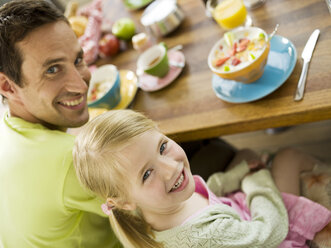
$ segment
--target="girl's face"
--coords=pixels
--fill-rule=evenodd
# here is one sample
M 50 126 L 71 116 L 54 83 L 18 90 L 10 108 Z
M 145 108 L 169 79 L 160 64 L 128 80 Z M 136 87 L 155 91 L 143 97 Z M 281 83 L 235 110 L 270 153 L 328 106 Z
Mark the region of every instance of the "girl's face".
M 129 181 L 127 188 L 130 193 L 129 197 L 131 206 L 134 208 L 139 207 L 142 211 L 144 215 L 148 213 L 159 214 L 166 214 L 175 211 L 186 200 L 192 195 L 195 189 L 195 184 L 190 169 L 188 160 L 184 151 L 179 145 L 156 130 L 151 130 L 135 138 L 132 143 L 121 150 L 121 154 L 128 160 L 124 165 L 127 173 L 125 180 Z

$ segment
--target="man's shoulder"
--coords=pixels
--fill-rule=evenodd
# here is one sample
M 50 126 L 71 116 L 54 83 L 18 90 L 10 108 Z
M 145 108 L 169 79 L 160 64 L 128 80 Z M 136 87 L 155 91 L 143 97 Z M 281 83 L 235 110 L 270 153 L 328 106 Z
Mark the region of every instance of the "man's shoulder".
M 74 143 L 75 138 L 76 137 L 63 131 L 55 130 L 48 129 L 40 124 L 31 123 L 19 118 L 9 118 L 3 117 L 0 123 L 0 136 L 4 139 L 8 139 L 8 143 L 9 141 L 17 143 L 22 140 L 23 144 L 28 143 L 28 144 L 35 143 L 39 144 L 43 146 L 53 144 L 53 143 L 59 147 L 62 146 L 62 147 L 66 146 L 72 147 Z
M 23 165 L 27 168 L 34 168 L 34 171 L 43 171 L 42 168 L 47 164 L 48 171 L 52 171 L 52 170 L 66 174 L 70 166 L 72 166 L 72 150 L 74 143 L 75 137 L 62 131 L 57 131 L 48 129 L 38 124 L 28 123 L 17 118 L 17 120 L 4 121 L 2 120 L 0 124 L 0 158 L 2 161 L 6 161 L 6 166 L 10 167 L 12 172 L 16 167 L 19 171 Z

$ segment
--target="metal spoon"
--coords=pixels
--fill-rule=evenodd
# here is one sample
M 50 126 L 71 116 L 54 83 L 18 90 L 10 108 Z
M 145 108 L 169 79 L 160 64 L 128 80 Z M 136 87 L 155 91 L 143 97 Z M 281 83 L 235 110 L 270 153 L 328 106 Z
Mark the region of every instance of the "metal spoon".
M 177 45 L 169 49 L 168 51 L 175 51 L 180 50 L 184 47 L 182 46 L 184 45 L 180 44 L 178 45 Z
M 182 62 L 170 61 L 169 60 L 169 65 L 176 67 L 183 68 L 185 65 L 186 64 Z M 177 51 L 182 49 L 184 47 L 182 46 L 184 45 L 181 44 L 177 45 L 169 49 L 168 52 L 171 51 Z
M 276 33 L 278 29 L 279 25 L 280 24 L 276 24 L 276 25 L 272 33 L 269 35 L 268 40 L 269 42 L 272 38 Z
M 169 61 L 169 65 L 174 67 L 183 68 L 185 65 L 185 63 L 181 62 Z

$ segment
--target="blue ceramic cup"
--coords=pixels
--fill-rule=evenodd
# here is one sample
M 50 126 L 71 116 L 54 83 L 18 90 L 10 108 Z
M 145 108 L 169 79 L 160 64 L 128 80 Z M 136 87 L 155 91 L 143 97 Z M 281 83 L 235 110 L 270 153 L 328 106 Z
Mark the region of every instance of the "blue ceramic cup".
M 120 79 L 119 72 L 115 65 L 107 64 L 109 65 L 104 65 L 96 69 L 92 74 L 90 85 L 88 93 L 88 107 L 112 109 L 119 103 L 121 99 L 120 88 Z

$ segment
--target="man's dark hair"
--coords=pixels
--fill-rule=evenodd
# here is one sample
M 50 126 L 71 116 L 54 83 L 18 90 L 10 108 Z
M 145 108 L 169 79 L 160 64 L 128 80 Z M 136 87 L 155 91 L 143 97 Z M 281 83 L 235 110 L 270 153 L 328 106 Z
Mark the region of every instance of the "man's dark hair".
M 18 85 L 22 88 L 21 68 L 23 60 L 23 56 L 15 43 L 22 41 L 30 32 L 43 25 L 59 21 L 63 21 L 67 22 L 67 20 L 58 8 L 45 0 L 13 0 L 0 7 L 0 71 L 5 74 Z

